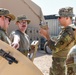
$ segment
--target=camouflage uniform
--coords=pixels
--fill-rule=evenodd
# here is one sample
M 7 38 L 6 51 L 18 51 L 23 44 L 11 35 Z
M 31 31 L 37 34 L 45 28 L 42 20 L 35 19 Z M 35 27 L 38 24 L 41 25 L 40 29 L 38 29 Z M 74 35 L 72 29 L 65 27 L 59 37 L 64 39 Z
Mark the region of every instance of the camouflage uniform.
M 76 45 L 75 46 L 73 46 L 70 50 L 70 51 L 67 56 L 66 63 L 66 74 L 69 75 L 76 75 Z M 75 44 L 76 44 L 76 40 L 75 42 Z M 76 35 L 75 38 L 76 39 Z
M 1 40 L 9 44 L 11 44 L 11 42 L 8 37 L 5 31 L 6 30 L 4 30 L 0 28 L 0 40 Z
M 53 62 L 52 63 L 52 67 L 50 69 L 50 75 L 65 75 L 65 62 L 67 55 L 68 51 L 69 53 L 70 48 L 74 46 L 75 37 L 74 34 L 74 28 L 70 27 L 74 24 L 72 24 L 63 29 L 62 30 L 60 33 L 60 35 L 58 37 L 57 42 L 52 41 L 54 40 L 49 40 L 48 42 L 48 46 L 52 49 L 53 55 L 52 53 L 52 58 Z M 70 7 L 68 8 L 63 8 L 59 10 L 59 15 L 65 17 L 69 16 L 70 17 L 74 16 L 72 10 L 72 8 Z
M 17 35 L 20 39 L 19 43 L 19 47 L 18 50 L 26 56 L 27 56 L 28 51 L 29 53 L 30 45 L 30 41 L 28 40 L 30 40 L 28 35 L 26 33 L 22 33 L 20 30 L 16 30 L 14 31 L 10 34 L 10 38 L 13 43 L 14 35 Z M 28 25 L 30 21 L 30 20 L 27 19 L 25 15 L 20 15 L 22 16 L 17 17 L 17 21 L 23 20 L 27 20 Z
M 11 43 L 7 35 L 6 30 L 3 29 L 5 28 L 0 27 L 0 40 L 1 40 L 9 44 L 11 44 Z M 12 14 L 10 14 L 10 13 L 7 9 L 1 8 L 0 9 L 0 16 L 8 16 L 12 19 L 10 20 L 14 20 L 15 18 L 16 17 Z
M 30 47 L 30 45 L 29 36 L 25 33 L 24 35 L 21 31 L 17 30 L 15 31 L 13 31 L 10 36 L 12 41 L 13 41 L 13 36 L 16 35 L 20 38 L 19 46 L 18 50 L 23 53 L 23 54 L 27 56 L 28 51 Z

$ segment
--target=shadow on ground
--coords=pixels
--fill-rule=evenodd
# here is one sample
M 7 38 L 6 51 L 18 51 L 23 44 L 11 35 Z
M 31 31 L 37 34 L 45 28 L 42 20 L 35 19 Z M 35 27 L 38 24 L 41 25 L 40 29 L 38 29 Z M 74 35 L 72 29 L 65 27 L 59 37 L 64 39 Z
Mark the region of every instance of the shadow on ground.
M 46 55 L 50 55 L 52 54 L 48 54 L 43 50 L 38 50 L 36 54 L 36 57 L 35 58 Z

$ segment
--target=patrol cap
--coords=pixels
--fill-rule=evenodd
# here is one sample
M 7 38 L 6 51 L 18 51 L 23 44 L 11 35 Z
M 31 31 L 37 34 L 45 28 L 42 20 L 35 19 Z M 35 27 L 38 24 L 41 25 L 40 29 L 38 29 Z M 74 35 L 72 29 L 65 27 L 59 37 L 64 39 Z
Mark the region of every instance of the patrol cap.
M 73 10 L 73 8 L 71 7 L 67 7 L 59 9 L 58 15 L 56 16 L 67 17 L 74 17 Z
M 0 16 L 5 15 L 3 16 L 8 16 L 12 19 L 10 20 L 15 20 L 15 16 L 8 11 L 8 10 L 4 8 L 0 8 Z
M 24 15 L 19 16 L 17 18 L 17 22 L 21 20 L 26 20 L 28 25 L 30 22 L 29 18 L 28 20 L 27 17 Z
M 8 16 L 12 19 L 10 20 L 15 20 L 15 16 L 14 15 L 10 13 L 11 14 L 5 15 Z

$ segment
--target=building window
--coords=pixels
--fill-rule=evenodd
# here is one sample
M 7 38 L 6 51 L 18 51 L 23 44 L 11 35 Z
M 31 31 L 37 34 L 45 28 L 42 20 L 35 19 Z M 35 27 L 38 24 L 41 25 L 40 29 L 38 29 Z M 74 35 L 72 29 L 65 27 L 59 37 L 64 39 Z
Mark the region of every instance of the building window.
M 30 33 L 32 33 L 32 30 L 30 30 Z
M 30 41 L 32 41 L 32 39 L 30 37 Z
M 45 23 L 48 25 L 48 22 Z
M 36 32 L 38 33 L 38 29 Z
M 36 39 L 39 40 L 39 38 Z

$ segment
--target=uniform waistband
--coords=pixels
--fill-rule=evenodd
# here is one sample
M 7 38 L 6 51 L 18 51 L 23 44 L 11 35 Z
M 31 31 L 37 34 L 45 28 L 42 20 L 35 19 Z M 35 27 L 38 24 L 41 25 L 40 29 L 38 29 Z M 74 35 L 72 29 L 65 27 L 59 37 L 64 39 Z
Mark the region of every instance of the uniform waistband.
M 60 61 L 65 61 L 66 59 L 67 58 L 62 58 L 56 57 L 52 57 L 53 60 Z

